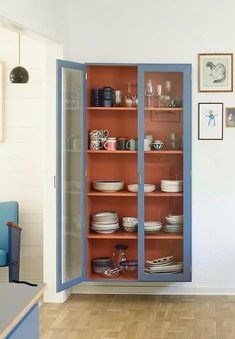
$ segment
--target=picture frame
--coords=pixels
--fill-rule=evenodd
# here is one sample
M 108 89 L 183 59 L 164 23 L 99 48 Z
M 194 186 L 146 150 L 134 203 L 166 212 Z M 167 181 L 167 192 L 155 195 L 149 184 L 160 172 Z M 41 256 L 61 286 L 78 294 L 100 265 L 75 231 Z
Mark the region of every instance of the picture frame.
M 226 127 L 235 127 L 235 107 L 226 107 L 225 110 L 225 123 Z
M 3 113 L 4 107 L 4 63 L 2 62 L 0 62 L 0 142 L 3 142 L 3 138 L 4 132 L 3 127 L 4 129 L 4 111 Z
M 217 103 L 206 102 L 202 103 L 198 103 L 198 139 L 201 140 L 223 140 L 223 103 Z
M 203 54 L 198 54 L 198 92 L 233 92 L 233 53 L 205 53 Z

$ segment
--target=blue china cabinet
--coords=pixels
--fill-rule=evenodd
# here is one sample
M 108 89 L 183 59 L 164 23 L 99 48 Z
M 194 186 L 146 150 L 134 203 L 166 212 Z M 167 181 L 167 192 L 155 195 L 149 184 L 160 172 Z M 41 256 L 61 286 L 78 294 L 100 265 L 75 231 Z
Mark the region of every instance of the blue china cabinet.
M 191 281 L 191 64 L 81 64 L 58 60 L 57 67 L 57 172 L 56 180 L 57 194 L 57 290 L 61 291 L 83 281 L 111 282 L 136 281 L 162 281 L 166 282 Z M 124 245 L 126 258 L 130 264 L 111 278 L 94 272 L 94 258 L 110 258 L 113 264 L 116 259 L 117 245 Z M 100 232 L 90 226 L 94 217 L 98 212 L 117 212 L 119 228 L 114 230 L 107 230 L 106 224 Z M 94 149 L 90 139 L 91 131 L 103 131 L 110 137 L 120 139 L 124 145 L 118 149 L 113 144 L 113 139 L 107 140 L 106 150 L 101 143 L 98 149 Z M 119 92 L 114 92 L 118 99 L 114 105 L 92 97 L 92 89 L 107 87 Z M 100 180 L 124 181 L 124 188 L 115 192 L 94 189 L 94 183 Z M 122 226 L 124 217 L 134 217 L 138 219 L 138 227 L 136 232 L 126 232 Z M 126 149 L 125 144 L 132 145 Z M 138 268 L 134 267 L 138 260 Z M 103 91 L 95 90 L 97 94 Z

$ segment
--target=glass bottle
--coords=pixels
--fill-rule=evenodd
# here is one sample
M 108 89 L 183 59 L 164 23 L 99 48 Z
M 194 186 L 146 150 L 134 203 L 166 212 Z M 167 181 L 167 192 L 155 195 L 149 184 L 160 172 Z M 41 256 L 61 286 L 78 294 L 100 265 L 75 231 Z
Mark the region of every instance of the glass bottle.
M 127 245 L 123 244 L 117 244 L 115 247 L 116 251 L 115 252 L 115 265 L 113 266 L 118 267 L 119 267 L 120 262 L 125 261 L 127 260 L 126 256 L 126 252 L 125 252 L 128 247 Z

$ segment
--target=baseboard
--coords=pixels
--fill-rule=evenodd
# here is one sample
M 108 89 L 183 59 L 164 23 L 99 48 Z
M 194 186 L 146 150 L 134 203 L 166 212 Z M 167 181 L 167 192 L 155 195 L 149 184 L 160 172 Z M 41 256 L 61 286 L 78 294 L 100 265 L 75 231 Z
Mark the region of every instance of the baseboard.
M 51 291 L 53 290 L 46 289 L 43 296 L 43 302 L 46 303 L 64 303 L 68 298 L 71 294 L 71 289 L 68 289 L 64 291 L 58 293 Z
M 77 294 L 129 294 L 138 295 L 235 295 L 235 287 L 205 286 L 194 287 L 192 286 L 162 286 L 145 285 L 135 286 L 107 285 L 95 285 L 84 284 L 75 286 L 72 290 L 72 293 Z

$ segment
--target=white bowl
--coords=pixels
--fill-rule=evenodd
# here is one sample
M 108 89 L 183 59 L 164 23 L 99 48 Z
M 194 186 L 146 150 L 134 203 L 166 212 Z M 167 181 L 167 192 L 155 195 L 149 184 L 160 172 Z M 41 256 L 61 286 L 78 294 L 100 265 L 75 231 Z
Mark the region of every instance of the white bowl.
M 144 192 L 147 193 L 153 192 L 156 188 L 156 185 L 152 184 L 144 184 Z
M 183 222 L 183 218 L 166 217 L 165 216 L 166 221 L 170 224 L 173 225 L 178 224 L 182 224 Z
M 152 184 L 144 184 L 144 192 L 147 193 L 153 192 L 156 188 L 156 185 Z M 138 192 L 138 184 L 131 184 L 127 186 L 127 189 L 132 192 Z
M 124 222 L 136 222 L 139 220 L 137 218 L 133 217 L 123 217 L 122 220 Z
M 132 192 L 138 192 L 138 184 L 131 184 L 127 186 L 127 189 Z
M 115 192 L 123 189 L 124 185 L 124 183 L 123 181 L 111 180 L 99 180 L 94 182 L 93 183 L 93 188 L 96 190 L 108 192 Z

